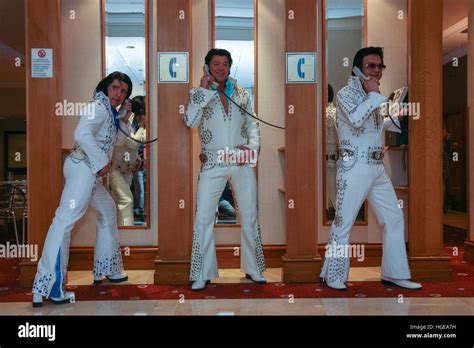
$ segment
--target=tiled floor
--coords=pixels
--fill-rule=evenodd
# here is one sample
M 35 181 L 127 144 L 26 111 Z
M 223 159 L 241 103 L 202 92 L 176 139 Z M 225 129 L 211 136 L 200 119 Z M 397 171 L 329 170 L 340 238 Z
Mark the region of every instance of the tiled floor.
M 172 300 L 104 301 L 84 301 L 60 306 L 50 305 L 45 305 L 41 308 L 33 309 L 29 302 L 7 303 L 0 303 L 0 314 L 5 315 L 463 315 L 470 316 L 474 315 L 474 299 L 470 298 L 405 298 L 403 302 L 399 303 L 398 298 L 363 298 L 359 299 L 349 298 L 327 298 L 323 299 L 295 299 L 291 302 L 287 299 L 250 299 L 186 300 L 182 301 Z
M 60 306 L 46 305 L 41 308 L 33 309 L 30 303 L 25 302 L 13 303 L 0 303 L 0 312 L 4 315 L 465 315 L 470 316 L 474 315 L 474 298 L 404 298 L 402 302 L 397 298 L 347 298 L 299 299 L 230 299 L 208 300 L 170 300 L 84 301 Z M 380 267 L 354 267 L 350 270 L 349 281 L 372 281 L 380 279 Z M 220 278 L 212 281 L 215 283 L 226 283 L 249 282 L 238 269 L 220 270 Z M 140 284 L 153 284 L 153 271 L 128 271 L 129 283 Z M 92 276 L 90 272 L 75 271 L 69 273 L 69 285 L 86 285 L 92 283 Z M 281 282 L 281 269 L 269 269 L 265 274 L 269 282 Z

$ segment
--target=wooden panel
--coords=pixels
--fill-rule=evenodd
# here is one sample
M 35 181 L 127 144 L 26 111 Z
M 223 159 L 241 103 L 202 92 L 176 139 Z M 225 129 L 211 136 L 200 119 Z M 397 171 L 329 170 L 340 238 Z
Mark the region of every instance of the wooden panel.
M 122 256 L 125 270 L 145 270 L 154 269 L 154 261 L 158 252 L 158 247 L 153 247 L 144 246 L 140 247 L 131 247 L 128 249 L 122 248 Z M 93 270 L 94 251 L 94 247 L 73 247 L 70 251 L 69 271 L 88 270 Z
M 156 261 L 155 283 L 178 282 L 188 283 L 188 278 L 192 236 L 192 175 L 191 160 L 192 146 L 190 130 L 184 126 L 179 110 L 179 105 L 186 105 L 190 84 L 158 84 L 158 160 L 157 169 L 159 174 L 158 185 L 158 210 L 159 252 Z M 157 0 L 157 36 L 158 52 L 189 52 L 191 48 L 191 0 Z M 179 200 L 184 200 L 185 204 L 184 210 L 179 208 Z M 184 19 L 179 19 L 180 11 L 184 11 Z M 178 267 L 179 272 L 173 274 Z
M 158 247 L 150 247 L 145 246 L 141 247 L 130 247 L 128 256 L 123 250 L 124 269 L 128 270 L 146 270 L 155 269 L 154 261 L 159 249 Z M 76 247 L 71 249 L 70 256 L 69 271 L 87 270 L 91 270 L 93 266 L 94 247 Z M 358 260 L 355 258 L 351 258 L 351 267 L 379 267 L 381 264 L 382 248 L 382 244 L 363 244 L 364 248 L 364 260 Z M 235 251 L 238 245 L 231 246 L 217 246 L 216 251 L 219 269 L 240 269 L 240 255 L 236 255 Z M 286 245 L 263 245 L 263 249 L 267 268 L 283 268 L 283 256 L 286 249 Z M 320 255 L 324 255 L 325 249 L 325 244 L 321 244 L 317 246 Z
M 27 112 L 27 168 L 29 216 L 28 221 L 28 242 L 34 244 L 38 244 L 39 252 L 41 253 L 46 235 L 59 202 L 62 186 L 62 159 L 61 155 L 62 131 L 62 118 L 55 115 L 55 104 L 61 100 L 61 47 L 60 18 L 60 0 L 46 0 L 42 1 L 26 0 L 25 5 L 26 64 L 27 70 L 26 86 Z M 31 48 L 53 48 L 53 78 L 31 78 Z M 26 267 L 21 273 L 21 284 L 31 284 L 34 273 L 31 268 L 35 266 L 30 263 L 26 262 L 21 265 Z
M 316 143 L 318 127 L 317 120 L 320 114 L 317 104 L 317 84 L 287 84 L 285 90 L 285 107 L 288 111 L 288 105 L 293 105 L 295 112 L 291 115 L 287 113 L 285 123 L 286 127 L 285 144 L 285 168 L 286 232 L 287 249 L 284 258 L 284 266 L 282 274 L 284 281 L 315 281 L 319 279 L 320 259 L 317 250 L 317 243 L 318 209 L 316 188 L 317 178 L 317 147 Z M 317 52 L 317 2 L 313 0 L 286 0 L 286 52 Z M 292 199 L 294 203 L 294 208 L 290 208 L 289 203 Z M 289 18 L 289 10 L 294 15 L 294 19 Z
M 155 259 L 160 247 L 153 247 L 144 246 L 140 247 L 131 247 L 127 254 L 122 247 L 122 251 L 125 270 L 148 270 L 155 269 Z M 87 270 L 92 270 L 93 265 L 94 251 L 94 247 L 76 247 L 71 249 L 70 256 L 69 271 Z M 235 248 L 241 247 L 238 245 L 232 246 L 217 246 L 216 249 L 219 269 L 240 268 L 240 256 L 235 254 Z M 282 268 L 282 257 L 286 248 L 285 245 L 263 245 L 266 264 L 268 268 Z M 171 263 L 174 268 L 176 263 Z
M 436 279 L 447 279 L 451 278 L 450 259 L 443 249 L 442 196 L 442 0 L 409 0 L 409 53 L 410 65 L 409 70 L 410 102 L 420 103 L 421 117 L 417 120 L 409 119 L 410 138 L 409 157 L 409 193 L 410 197 L 409 214 L 409 258 L 412 271 L 412 277 L 419 280 Z

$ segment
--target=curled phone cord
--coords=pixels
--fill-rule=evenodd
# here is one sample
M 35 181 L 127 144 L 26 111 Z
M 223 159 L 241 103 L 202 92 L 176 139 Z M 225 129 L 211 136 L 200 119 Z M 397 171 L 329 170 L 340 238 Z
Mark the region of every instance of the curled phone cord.
M 152 139 L 153 140 L 143 142 L 133 138 L 122 129 L 119 121 L 118 127 L 121 132 L 125 135 L 126 135 L 127 138 L 136 142 L 143 145 L 147 145 L 155 142 L 159 139 L 158 138 Z
M 244 108 L 239 105 L 231 98 L 225 93 L 219 90 L 217 91 L 222 94 L 229 100 L 234 104 L 242 111 L 253 118 L 267 125 L 280 129 L 285 129 L 285 127 L 278 126 L 265 121 L 257 117 L 256 117 L 250 113 Z

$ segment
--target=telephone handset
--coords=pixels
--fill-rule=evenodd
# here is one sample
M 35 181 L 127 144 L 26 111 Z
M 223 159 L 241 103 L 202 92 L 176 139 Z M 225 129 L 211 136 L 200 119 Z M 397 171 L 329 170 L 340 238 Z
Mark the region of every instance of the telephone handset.
M 211 76 L 210 72 L 209 67 L 206 63 L 203 67 L 203 71 L 205 75 L 209 77 Z M 219 86 L 219 84 L 218 83 L 214 81 L 210 81 L 210 88 L 213 90 L 217 90 Z
M 354 66 L 353 70 L 352 70 L 355 75 L 360 78 L 361 78 L 366 81 L 369 80 L 370 80 L 370 78 L 363 74 L 360 69 L 356 66 Z
M 118 119 L 122 119 L 126 116 L 128 111 L 124 109 L 124 106 L 128 105 L 129 103 L 128 99 L 124 99 L 126 100 L 124 101 L 117 116 Z

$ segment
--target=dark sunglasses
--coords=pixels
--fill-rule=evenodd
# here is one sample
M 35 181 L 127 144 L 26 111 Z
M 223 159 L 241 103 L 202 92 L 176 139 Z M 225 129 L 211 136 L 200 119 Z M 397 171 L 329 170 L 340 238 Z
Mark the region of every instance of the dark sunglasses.
M 374 70 L 376 67 L 380 69 L 378 70 L 382 70 L 382 71 L 386 69 L 386 65 L 382 64 L 368 63 L 363 66 L 367 69 Z

